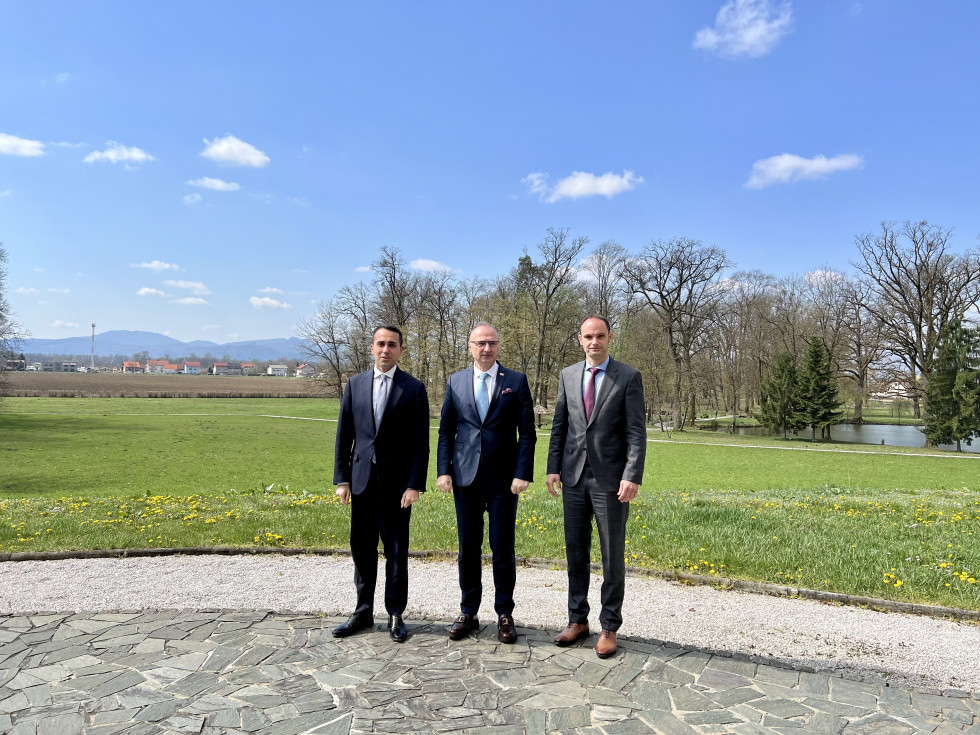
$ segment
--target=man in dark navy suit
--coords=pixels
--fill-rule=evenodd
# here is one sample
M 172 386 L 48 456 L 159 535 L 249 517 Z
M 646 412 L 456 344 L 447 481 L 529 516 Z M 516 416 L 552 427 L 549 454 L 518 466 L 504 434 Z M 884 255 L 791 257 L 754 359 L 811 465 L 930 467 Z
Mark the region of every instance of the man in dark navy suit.
M 438 444 L 438 487 L 444 492 L 453 491 L 459 539 L 458 569 L 461 592 L 461 613 L 449 630 L 450 639 L 458 640 L 479 628 L 478 613 L 482 596 L 482 551 L 484 532 L 484 513 L 488 516 L 495 596 L 494 605 L 498 618 L 498 640 L 508 644 L 516 642 L 517 634 L 513 616 L 516 575 L 515 530 L 518 497 L 528 486 L 532 478 L 535 436 L 532 400 L 525 373 L 505 369 L 498 364 L 499 338 L 496 329 L 488 324 L 478 324 L 470 334 L 469 348 L 474 360 L 474 365 L 450 376 L 441 415 Z
M 343 395 L 336 439 L 334 482 L 338 483 L 337 494 L 343 503 L 351 506 L 351 552 L 354 563 L 357 605 L 350 618 L 332 631 L 334 636 L 343 637 L 374 626 L 373 609 L 377 576 L 379 535 L 382 542 L 386 561 L 385 606 L 388 613 L 388 629 L 393 640 L 403 642 L 408 636 L 402 617 L 407 603 L 409 529 L 412 505 L 425 489 L 429 455 L 429 410 L 426 389 L 420 381 L 398 368 L 396 364 L 403 351 L 402 333 L 396 325 L 375 328 L 371 349 L 375 362 L 374 368 L 355 375 L 347 383 Z

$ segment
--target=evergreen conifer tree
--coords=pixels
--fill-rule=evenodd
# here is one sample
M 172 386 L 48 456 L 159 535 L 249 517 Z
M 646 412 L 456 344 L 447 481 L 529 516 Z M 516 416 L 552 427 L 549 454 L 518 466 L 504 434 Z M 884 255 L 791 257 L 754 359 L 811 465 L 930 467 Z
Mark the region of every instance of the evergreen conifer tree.
M 788 352 L 780 355 L 771 369 L 768 379 L 764 381 L 765 400 L 762 404 L 759 419 L 762 424 L 773 433 L 780 432 L 784 439 L 788 438 L 788 432 L 802 427 L 797 394 L 798 384 L 796 366 L 792 355 Z
M 821 430 L 821 436 L 830 439 L 830 427 L 842 420 L 843 414 L 839 409 L 843 405 L 838 396 L 838 386 L 831 367 L 830 355 L 822 339 L 814 337 L 805 355 L 803 363 L 799 372 L 799 383 L 798 397 L 803 424 L 811 426 L 811 437 L 815 442 L 817 429 Z
M 926 405 L 927 413 L 925 433 L 930 445 L 955 444 L 957 451 L 961 451 L 961 441 L 971 444 L 974 437 L 980 436 L 980 330 L 964 327 L 958 318 L 944 327 L 938 345 L 938 351 L 926 390 Z

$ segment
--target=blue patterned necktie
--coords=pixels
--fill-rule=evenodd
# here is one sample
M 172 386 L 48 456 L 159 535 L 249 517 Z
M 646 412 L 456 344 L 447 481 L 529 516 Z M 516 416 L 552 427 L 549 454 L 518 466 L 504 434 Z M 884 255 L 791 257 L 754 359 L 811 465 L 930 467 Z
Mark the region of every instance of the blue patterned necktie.
M 374 398 L 375 404 L 374 408 L 376 433 L 379 428 L 386 404 L 387 398 L 387 376 L 383 374 L 379 376 L 380 380 Z
M 476 394 L 476 402 L 481 422 L 485 420 L 489 407 L 489 398 L 487 384 L 488 372 L 482 372 L 477 376 L 480 381 Z

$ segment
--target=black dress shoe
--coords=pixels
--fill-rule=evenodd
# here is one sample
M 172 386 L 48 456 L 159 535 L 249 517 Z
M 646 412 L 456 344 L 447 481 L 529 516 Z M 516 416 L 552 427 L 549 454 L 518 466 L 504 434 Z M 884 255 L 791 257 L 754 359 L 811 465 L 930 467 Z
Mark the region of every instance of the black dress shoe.
M 517 638 L 517 633 L 513 617 L 510 615 L 505 614 L 498 617 L 498 640 L 503 643 L 508 644 L 512 644 L 516 642 Z
M 454 621 L 449 630 L 449 638 L 452 640 L 460 640 L 466 637 L 472 631 L 479 629 L 479 621 L 475 615 L 462 614 Z
M 374 622 L 372 613 L 368 612 L 362 612 L 351 615 L 349 619 L 345 622 L 333 629 L 332 633 L 334 637 L 344 637 L 352 635 L 360 631 L 374 627 Z
M 390 615 L 388 621 L 388 625 L 390 636 L 395 642 L 404 642 L 407 638 L 407 628 L 403 620 L 401 615 Z

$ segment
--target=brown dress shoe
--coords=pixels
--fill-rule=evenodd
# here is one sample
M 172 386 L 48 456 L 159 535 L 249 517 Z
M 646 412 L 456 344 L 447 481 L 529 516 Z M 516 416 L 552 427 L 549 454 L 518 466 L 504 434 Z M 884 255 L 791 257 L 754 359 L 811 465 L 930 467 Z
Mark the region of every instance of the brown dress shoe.
M 596 649 L 596 653 L 599 658 L 604 659 L 611 657 L 617 652 L 617 634 L 616 632 L 603 629 L 597 642 Z
M 513 617 L 505 614 L 498 617 L 498 640 L 503 643 L 508 644 L 512 644 L 516 642 L 517 638 L 517 633 Z
M 555 644 L 561 647 L 565 647 L 571 645 L 577 641 L 589 636 L 589 628 L 587 623 L 579 623 L 569 622 L 567 626 L 554 640 Z
M 460 640 L 468 636 L 471 631 L 479 630 L 479 621 L 475 615 L 461 614 L 454 622 L 449 629 L 449 638 L 452 640 Z

